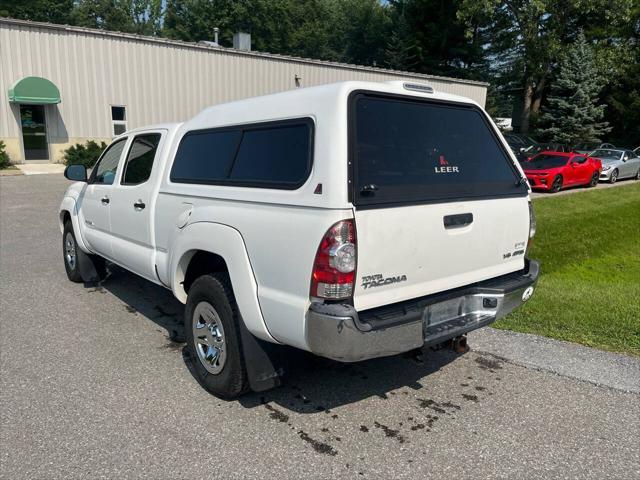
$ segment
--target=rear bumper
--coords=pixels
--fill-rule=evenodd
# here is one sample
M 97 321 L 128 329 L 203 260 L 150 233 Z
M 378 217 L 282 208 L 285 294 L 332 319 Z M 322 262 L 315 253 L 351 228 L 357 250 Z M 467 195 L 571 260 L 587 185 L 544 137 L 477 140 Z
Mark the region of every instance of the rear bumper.
M 539 275 L 539 262 L 527 259 L 523 270 L 468 286 L 358 313 L 352 305 L 312 303 L 306 317 L 307 343 L 312 353 L 343 362 L 351 362 L 397 354 L 425 346 L 435 345 L 489 324 L 513 311 L 530 298 Z

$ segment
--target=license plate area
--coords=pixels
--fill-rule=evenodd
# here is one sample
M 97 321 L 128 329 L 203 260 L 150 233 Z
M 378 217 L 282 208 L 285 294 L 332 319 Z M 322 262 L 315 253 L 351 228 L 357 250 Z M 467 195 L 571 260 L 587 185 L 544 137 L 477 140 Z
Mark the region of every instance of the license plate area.
M 450 338 L 456 335 L 461 334 L 492 322 L 496 318 L 497 310 L 497 302 L 493 308 L 484 308 L 483 303 L 484 295 L 467 295 L 432 304 L 424 308 L 423 315 L 423 337 L 426 345 L 436 344 L 443 339 Z
M 463 316 L 465 311 L 466 297 L 459 297 L 430 305 L 425 308 L 423 316 L 423 322 L 426 327 L 432 326 Z

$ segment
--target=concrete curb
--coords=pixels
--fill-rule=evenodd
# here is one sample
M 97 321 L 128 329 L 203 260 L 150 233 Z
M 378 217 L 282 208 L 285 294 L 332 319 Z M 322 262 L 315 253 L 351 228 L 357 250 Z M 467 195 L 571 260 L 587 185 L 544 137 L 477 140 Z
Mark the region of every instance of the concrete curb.
M 587 192 L 611 188 L 621 187 L 638 183 L 633 179 L 623 179 L 613 184 L 607 183 L 598 183 L 596 187 L 590 188 L 584 186 L 572 187 L 569 188 L 556 193 L 533 191 L 530 195 L 532 199 L 547 198 L 556 198 L 560 196 L 577 193 Z
M 23 172 L 19 169 L 1 169 L 0 172 L 0 176 L 19 176 L 23 175 Z
M 61 164 L 47 163 L 34 163 L 32 164 L 17 164 L 16 166 L 23 174 L 27 175 L 50 174 L 62 174 L 65 169 L 65 165 Z
M 490 354 L 521 366 L 555 373 L 559 375 L 626 392 L 640 394 L 640 359 L 595 349 L 567 342 L 555 340 L 535 335 L 487 328 L 483 328 L 469 334 L 469 342 L 471 349 L 477 352 Z

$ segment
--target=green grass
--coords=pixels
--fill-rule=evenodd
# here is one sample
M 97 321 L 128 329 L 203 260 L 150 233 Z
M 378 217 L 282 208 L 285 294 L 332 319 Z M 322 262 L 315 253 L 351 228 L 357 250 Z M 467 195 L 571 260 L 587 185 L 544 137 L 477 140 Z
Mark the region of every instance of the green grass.
M 497 328 L 536 334 L 569 341 L 607 350 L 640 356 L 640 183 L 631 181 L 629 185 L 600 190 L 593 190 L 561 196 L 539 198 L 533 201 L 537 220 L 537 233 L 529 253 L 530 257 L 541 261 L 541 276 L 534 297 L 523 307 L 495 324 Z

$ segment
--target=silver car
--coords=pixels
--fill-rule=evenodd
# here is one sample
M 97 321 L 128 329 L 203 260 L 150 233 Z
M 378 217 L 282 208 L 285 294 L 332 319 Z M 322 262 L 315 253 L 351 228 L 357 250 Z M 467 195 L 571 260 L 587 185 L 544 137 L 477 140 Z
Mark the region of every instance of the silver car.
M 572 150 L 577 153 L 584 154 L 589 154 L 594 151 L 602 149 L 617 149 L 614 145 L 609 143 L 595 144 L 586 143 L 584 144 L 580 144 Z
M 590 157 L 600 159 L 602 163 L 602 171 L 600 177 L 600 181 L 607 181 L 614 184 L 618 179 L 631 178 L 635 178 L 640 179 L 640 156 L 636 153 L 630 150 L 618 149 L 597 149 L 590 154 Z

